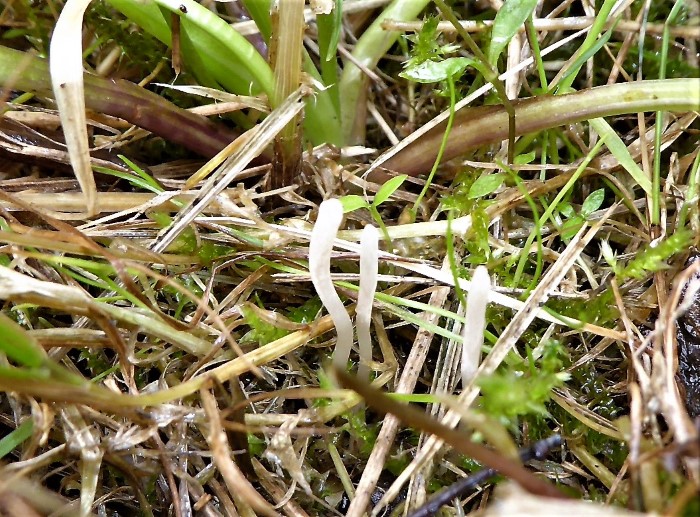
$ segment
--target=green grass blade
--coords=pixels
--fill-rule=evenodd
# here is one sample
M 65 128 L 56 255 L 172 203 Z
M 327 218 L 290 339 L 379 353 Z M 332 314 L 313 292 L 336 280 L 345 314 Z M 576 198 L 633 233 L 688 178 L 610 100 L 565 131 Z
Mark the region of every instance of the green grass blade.
M 652 189 L 650 222 L 654 225 L 659 225 L 661 217 L 660 208 L 661 182 L 661 160 L 662 134 L 664 130 L 664 115 L 662 111 L 657 111 L 655 115 L 656 124 L 655 125 L 654 154 L 652 176 Z M 659 68 L 659 79 L 665 79 L 668 59 L 668 54 L 670 39 L 670 27 L 674 22 L 683 4 L 683 0 L 676 0 L 672 9 L 665 23 L 662 38 L 661 52 Z M 643 55 L 642 49 L 640 49 L 640 56 Z
M 589 123 L 601 138 L 605 138 L 605 143 L 610 151 L 620 164 L 633 178 L 642 189 L 648 194 L 652 194 L 652 182 L 638 165 L 629 152 L 626 146 L 617 133 L 603 118 L 594 118 L 589 121 Z
M 251 89 L 261 91 L 271 97 L 273 92 L 274 80 L 270 67 L 254 46 L 216 14 L 192 0 L 156 0 L 144 3 L 134 0 L 108 0 L 110 4 L 145 30 L 165 44 L 172 45 L 169 19 L 158 8 L 163 9 L 181 17 L 181 32 L 185 62 L 194 68 L 193 73 L 197 76 L 204 76 L 208 78 L 207 82 L 214 80 L 230 91 L 243 94 L 249 94 Z
M 32 435 L 33 429 L 33 421 L 30 417 L 8 434 L 1 439 L 0 440 L 0 460 L 11 452 Z
M 386 31 L 382 26 L 383 22 L 388 19 L 396 21 L 412 21 L 427 6 L 429 0 L 393 0 L 365 31 L 359 39 L 352 53 L 354 60 L 369 69 L 373 69 L 379 60 L 395 42 L 398 37 L 398 32 Z M 358 136 L 364 132 L 364 121 L 357 121 L 358 112 L 365 112 L 362 104 L 365 76 L 364 72 L 354 64 L 347 62 L 340 79 L 340 97 L 343 139 L 344 144 L 348 145 L 358 141 Z
M 604 28 L 609 21 L 610 14 L 617 0 L 605 0 L 599 11 L 587 36 L 575 54 L 577 57 L 587 53 L 595 46 L 599 36 L 603 33 Z M 574 59 L 574 66 L 570 66 L 565 72 L 566 76 L 558 76 L 553 82 L 552 87 L 557 86 L 563 91 L 568 90 L 572 85 L 574 80 L 577 75 L 580 68 L 585 61 Z
M 47 359 L 46 353 L 42 347 L 37 344 L 21 326 L 12 320 L 3 313 L 0 313 L 0 350 L 9 358 L 24 366 L 31 368 L 37 368 L 43 366 Z
M 335 107 L 337 113 L 340 109 L 340 101 L 338 84 L 338 68 L 336 54 L 342 26 L 342 0 L 336 0 L 335 5 L 331 13 L 317 15 L 316 19 L 317 23 L 321 74 L 324 84 L 328 87 L 330 96 Z

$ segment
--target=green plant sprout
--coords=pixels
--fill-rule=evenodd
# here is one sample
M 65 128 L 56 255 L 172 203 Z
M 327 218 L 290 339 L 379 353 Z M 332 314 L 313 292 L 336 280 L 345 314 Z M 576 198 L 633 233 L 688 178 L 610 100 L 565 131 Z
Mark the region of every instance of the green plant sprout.
M 481 389 L 482 397 L 481 410 L 505 425 L 513 426 L 517 417 L 532 414 L 544 416 L 550 415 L 544 405 L 551 397 L 552 389 L 563 385 L 571 376 L 563 370 L 563 356 L 565 352 L 559 343 L 551 342 L 545 346 L 544 353 L 537 365 L 529 350 L 527 359 L 521 363 L 519 368 L 511 366 L 507 372 L 497 372 L 489 376 L 480 377 L 478 381 Z
M 652 202 L 650 220 L 650 224 L 654 226 L 658 226 L 660 222 L 660 207 L 661 179 L 661 153 L 662 145 L 661 138 L 664 125 L 663 123 L 664 115 L 664 111 L 656 111 L 655 116 L 656 122 L 655 127 L 652 177 L 651 200 Z M 662 80 L 666 78 L 666 72 L 670 37 L 669 28 L 675 22 L 684 3 L 682 0 L 676 0 L 664 25 L 664 29 L 662 37 L 662 43 L 660 52 L 659 79 Z
M 408 177 L 407 175 L 400 175 L 387 180 L 377 191 L 371 203 L 368 203 L 366 199 L 362 196 L 351 194 L 339 198 L 342 204 L 344 213 L 348 213 L 361 208 L 366 208 L 380 228 L 385 240 L 390 244 L 391 240 L 389 233 L 377 208 L 383 203 L 390 199 L 393 194 L 397 191 Z
M 77 20 L 89 0 L 63 0 L 56 9 L 20 0 L 5 8 L 0 61 L 0 154 L 18 158 L 0 187 L 0 300 L 0 389 L 7 401 L 0 450 L 0 483 L 41 515 L 71 504 L 73 513 L 183 514 L 227 510 L 245 515 L 258 511 L 237 490 L 255 469 L 254 496 L 264 514 L 378 514 L 414 474 L 425 473 L 425 496 L 481 469 L 471 453 L 536 492 L 515 497 L 563 513 L 578 502 L 539 497 L 559 489 L 539 482 L 560 467 L 557 450 L 522 469 L 517 450 L 561 432 L 569 466 L 565 491 L 600 513 L 616 506 L 654 514 L 683 514 L 697 506 L 690 457 L 679 455 L 678 465 L 664 465 L 658 455 L 689 443 L 693 407 L 679 394 L 686 350 L 681 336 L 694 314 L 681 280 L 693 273 L 700 226 L 700 156 L 697 152 L 700 74 L 692 52 L 700 33 L 689 3 L 598 1 L 581 12 L 579 4 L 511 0 L 478 3 L 419 0 L 243 0 L 227 3 L 180 0 L 109 0 L 90 6 L 68 39 L 55 30 L 50 64 L 44 59 L 58 14 Z M 52 90 L 81 80 L 99 217 L 88 218 L 83 195 L 92 188 L 75 181 L 61 134 L 86 129 L 55 106 L 77 106 Z M 655 350 L 654 361 L 641 365 L 628 339 L 655 321 L 668 332 L 645 335 L 641 349 Z M 474 493 L 460 495 L 454 511 L 471 514 L 481 505 Z M 402 511 L 421 513 L 422 490 L 409 490 Z M 62 48 L 73 49 L 68 80 L 56 69 Z M 423 469 L 437 463 L 445 450 L 455 468 Z M 296 188 L 285 185 L 288 171 L 301 164 Z M 329 355 L 343 387 L 325 377 Z M 367 500 L 381 484 L 385 498 L 371 509 Z M 169 497 L 186 483 L 190 498 Z M 666 427 L 661 435 L 643 424 L 650 421 Z
M 455 77 L 459 76 L 469 65 L 474 66 L 475 61 L 467 58 L 458 57 L 448 58 L 438 61 L 433 60 L 432 55 L 426 55 L 416 56 L 415 61 L 409 61 L 406 68 L 400 75 L 415 82 L 430 83 L 446 81 L 450 99 L 448 120 L 435 161 L 429 174 L 424 187 L 414 203 L 412 212 L 414 221 L 416 211 L 431 185 L 440 163 L 450 134 L 454 117 L 456 100 L 455 85 Z M 436 52 L 441 54 L 447 50 L 443 47 Z
M 541 228 L 550 219 L 564 197 L 574 186 L 583 172 L 600 150 L 607 138 L 601 137 L 600 139 L 577 168 L 574 173 L 564 186 L 559 191 L 554 199 L 545 210 L 541 217 L 537 218 L 537 229 L 529 235 L 523 248 L 524 251 L 519 258 L 518 266 L 513 279 L 514 285 L 517 285 L 523 273 L 528 257 L 528 251 L 535 239 L 541 240 Z M 540 269 L 539 265 L 541 261 L 538 257 L 538 269 L 532 283 L 536 282 L 538 278 Z

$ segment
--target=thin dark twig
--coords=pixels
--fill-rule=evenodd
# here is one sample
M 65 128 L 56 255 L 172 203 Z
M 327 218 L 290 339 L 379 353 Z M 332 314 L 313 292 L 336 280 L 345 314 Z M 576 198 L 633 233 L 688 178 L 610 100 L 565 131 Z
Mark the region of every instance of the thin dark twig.
M 464 434 L 457 430 L 448 427 L 417 409 L 407 404 L 398 403 L 393 399 L 381 391 L 339 369 L 335 368 L 334 373 L 340 385 L 353 390 L 360 394 L 370 407 L 381 412 L 394 414 L 403 422 L 414 427 L 436 435 L 455 449 L 481 463 L 492 467 L 515 481 L 526 490 L 537 495 L 558 498 L 567 497 L 553 485 L 546 480 L 538 477 L 523 467 L 520 462 L 501 455 L 497 452 L 480 444 L 465 440 Z
M 408 517 L 430 517 L 435 515 L 442 506 L 449 504 L 452 500 L 461 498 L 467 493 L 473 490 L 479 485 L 487 481 L 499 473 L 494 469 L 490 468 L 486 468 L 456 482 L 450 486 L 437 493 L 431 500 L 408 515 Z M 560 446 L 562 442 L 561 436 L 556 434 L 535 443 L 529 447 L 520 449 L 519 454 L 521 461 L 525 462 L 534 459 L 542 460 L 548 453 L 552 449 Z

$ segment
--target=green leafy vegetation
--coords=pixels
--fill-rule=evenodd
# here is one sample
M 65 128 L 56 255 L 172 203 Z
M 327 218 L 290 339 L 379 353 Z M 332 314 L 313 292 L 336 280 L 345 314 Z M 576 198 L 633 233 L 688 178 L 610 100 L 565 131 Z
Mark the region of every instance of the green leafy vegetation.
M 469 515 L 510 499 L 505 484 L 524 486 L 516 502 L 574 515 L 580 503 L 601 513 L 619 508 L 662 515 L 692 515 L 699 505 L 693 466 L 693 406 L 681 381 L 688 365 L 681 329 L 697 327 L 693 303 L 676 306 L 691 290 L 700 233 L 700 203 L 698 13 L 691 2 L 633 2 L 621 10 L 616 2 L 427 2 L 287 1 L 280 11 L 270 0 L 211 3 L 188 0 L 109 0 L 88 5 L 82 24 L 82 51 L 83 77 L 87 142 L 94 182 L 94 215 L 73 173 L 74 142 L 63 139 L 79 117 L 59 117 L 50 43 L 66 3 L 18 0 L 3 6 L 0 45 L 0 293 L 0 426 L 2 501 L 21 501 L 37 514 L 116 514 L 364 515 L 386 493 L 389 511 L 418 510 L 425 494 L 434 494 L 490 465 L 507 474 L 481 482 L 479 490 L 462 493 L 442 512 Z M 326 199 L 339 198 L 344 214 L 324 272 L 352 321 L 368 321 L 358 289 L 368 256 L 359 239 L 368 223 L 379 227 L 378 281 L 371 317 L 371 357 L 353 340 L 347 364 L 366 371 L 376 391 L 345 383 L 328 365 L 339 337 L 312 281 L 310 234 L 324 222 L 318 207 Z M 460 383 L 463 336 L 478 337 L 463 312 L 476 266 L 486 266 L 492 283 L 477 377 Z M 558 433 L 563 443 L 524 468 L 514 461 L 519 450 Z M 565 502 L 550 498 L 557 490 L 571 497 Z
M 548 400 L 552 389 L 562 385 L 569 379 L 569 374 L 563 371 L 563 362 L 561 356 L 564 352 L 560 344 L 555 342 L 550 342 L 543 347 L 542 356 L 537 362 L 532 356 L 532 352 L 528 351 L 527 361 L 523 361 L 521 365 L 509 365 L 508 371 L 495 374 L 479 381 L 482 393 L 481 404 L 481 409 L 490 415 L 512 426 L 516 423 L 519 416 L 531 415 L 548 416 L 545 404 Z

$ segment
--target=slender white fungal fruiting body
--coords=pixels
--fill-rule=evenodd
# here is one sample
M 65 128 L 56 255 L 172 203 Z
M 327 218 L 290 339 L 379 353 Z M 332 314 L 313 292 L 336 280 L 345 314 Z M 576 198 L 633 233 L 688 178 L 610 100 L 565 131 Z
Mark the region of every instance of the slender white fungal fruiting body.
M 462 385 L 464 389 L 473 379 L 480 364 L 481 350 L 484 340 L 484 334 L 486 323 L 486 308 L 491 287 L 490 277 L 486 266 L 478 266 L 473 275 L 467 299 L 467 305 L 463 330 L 463 348 L 461 362 L 461 369 Z
M 337 336 L 336 346 L 333 355 L 333 363 L 335 367 L 345 371 L 353 340 L 353 327 L 351 319 L 337 293 L 331 279 L 330 270 L 330 259 L 334 241 L 343 218 L 343 205 L 338 199 L 329 199 L 320 204 L 317 220 L 311 233 L 309 248 L 309 269 L 312 282 L 320 299 L 331 317 L 336 328 Z
M 91 0 L 67 0 L 54 29 L 50 44 L 49 63 L 52 85 L 67 146 L 70 162 L 85 198 L 88 216 L 97 212 L 97 202 L 96 187 L 90 161 L 85 111 L 82 58 L 82 24 L 84 12 Z
M 370 371 L 369 364 L 372 358 L 372 348 L 370 330 L 370 324 L 374 295 L 376 290 L 378 273 L 378 243 L 379 235 L 377 229 L 369 223 L 364 228 L 361 234 L 360 271 L 359 290 L 356 314 L 356 327 L 360 357 L 360 361 L 358 369 L 358 374 L 361 379 L 368 380 Z

